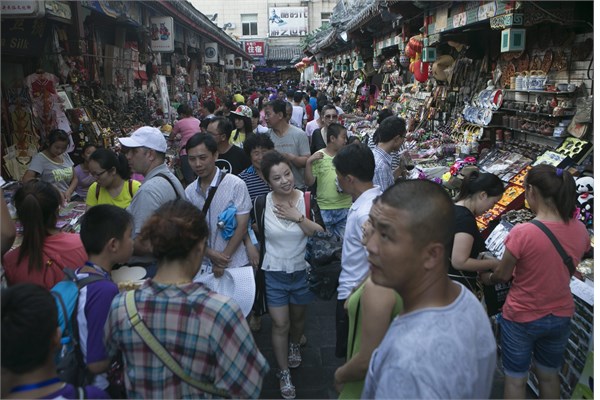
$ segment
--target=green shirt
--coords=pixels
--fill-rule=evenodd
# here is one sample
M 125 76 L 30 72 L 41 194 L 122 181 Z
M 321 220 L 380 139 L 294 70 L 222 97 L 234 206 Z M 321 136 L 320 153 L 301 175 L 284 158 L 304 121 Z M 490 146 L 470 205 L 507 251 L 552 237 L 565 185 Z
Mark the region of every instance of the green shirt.
M 349 208 L 352 203 L 351 195 L 339 193 L 336 186 L 336 171 L 333 162 L 333 157 L 329 156 L 325 151 L 325 148 L 318 151 L 321 152 L 325 155 L 322 159 L 317 160 L 312 163 L 312 172 L 317 181 L 317 202 L 320 209 L 327 210 L 331 210 Z

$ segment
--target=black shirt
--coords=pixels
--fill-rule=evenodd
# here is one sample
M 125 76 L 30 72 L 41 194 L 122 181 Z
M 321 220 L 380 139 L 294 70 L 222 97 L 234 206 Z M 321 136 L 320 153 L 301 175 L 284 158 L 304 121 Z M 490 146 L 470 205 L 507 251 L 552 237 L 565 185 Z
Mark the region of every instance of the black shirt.
M 251 162 L 244 150 L 237 146 L 232 145 L 226 153 L 220 154 L 215 163 L 218 169 L 224 170 L 237 176 L 243 171 L 251 165 Z
M 469 209 L 463 206 L 455 205 L 455 222 L 454 233 L 465 233 L 471 235 L 474 239 L 472 248 L 470 254 L 470 258 L 478 259 L 478 254 L 486 250 L 485 242 L 478 229 L 475 217 Z M 463 284 L 468 288 L 474 287 L 477 275 L 477 272 L 467 271 L 458 271 L 450 265 L 449 270 L 450 278 Z M 466 279 L 461 276 L 465 275 Z

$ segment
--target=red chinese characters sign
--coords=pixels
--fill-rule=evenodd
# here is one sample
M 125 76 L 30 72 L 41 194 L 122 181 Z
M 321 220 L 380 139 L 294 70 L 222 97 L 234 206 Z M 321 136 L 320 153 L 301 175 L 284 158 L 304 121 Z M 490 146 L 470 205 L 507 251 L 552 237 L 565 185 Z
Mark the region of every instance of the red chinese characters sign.
M 263 41 L 246 41 L 245 44 L 245 50 L 247 54 L 253 57 L 264 57 L 265 51 L 265 42 Z

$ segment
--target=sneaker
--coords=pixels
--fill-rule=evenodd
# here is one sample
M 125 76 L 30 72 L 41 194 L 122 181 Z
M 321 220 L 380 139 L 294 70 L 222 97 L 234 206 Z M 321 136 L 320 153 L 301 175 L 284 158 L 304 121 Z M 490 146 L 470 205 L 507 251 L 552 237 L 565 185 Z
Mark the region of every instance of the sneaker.
M 253 314 L 251 314 L 249 318 L 249 322 L 248 323 L 250 328 L 252 332 L 256 332 L 260 331 L 261 327 L 261 317 Z
M 288 363 L 288 367 L 293 369 L 299 367 L 302 361 L 302 359 L 300 351 L 300 344 L 291 343 L 289 344 Z
M 295 388 L 291 381 L 291 377 L 289 369 L 281 370 L 277 375 L 280 385 L 280 390 L 282 398 L 287 399 L 293 399 L 296 397 Z

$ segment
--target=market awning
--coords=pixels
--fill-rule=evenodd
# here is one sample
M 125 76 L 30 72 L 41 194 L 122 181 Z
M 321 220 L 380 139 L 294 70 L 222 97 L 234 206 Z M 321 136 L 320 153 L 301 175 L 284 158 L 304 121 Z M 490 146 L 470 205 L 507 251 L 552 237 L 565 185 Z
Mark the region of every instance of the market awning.
M 303 57 L 303 53 L 301 47 L 285 46 L 269 46 L 266 59 L 268 61 L 284 61 L 291 62 L 295 58 L 299 57 Z

